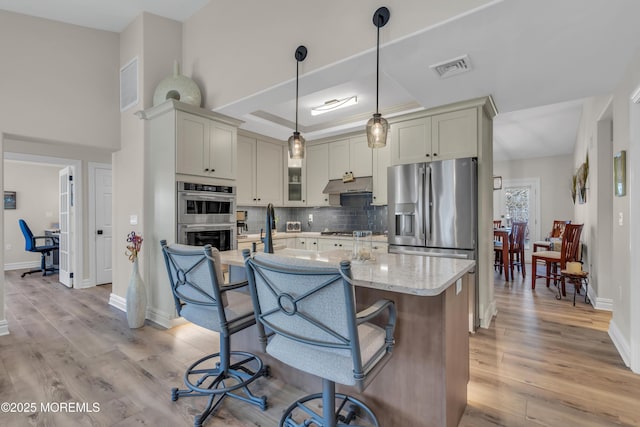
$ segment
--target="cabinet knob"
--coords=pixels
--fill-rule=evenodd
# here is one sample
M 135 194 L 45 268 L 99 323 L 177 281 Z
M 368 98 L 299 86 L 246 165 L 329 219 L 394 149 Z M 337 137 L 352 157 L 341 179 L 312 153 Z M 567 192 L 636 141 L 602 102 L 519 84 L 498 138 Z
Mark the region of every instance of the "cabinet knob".
M 207 172 L 210 170 L 207 168 L 205 168 L 204 171 Z
M 337 243 L 334 243 L 334 246 L 338 246 Z
M 426 154 L 426 157 L 430 157 L 430 154 Z
M 316 245 L 316 242 L 313 242 L 313 245 Z
M 258 198 L 258 201 L 261 201 L 261 198 Z
M 434 158 L 436 155 L 437 157 L 437 153 L 433 153 Z
M 326 202 L 328 199 L 325 198 L 324 201 Z
M 303 199 L 302 202 L 306 202 L 307 201 Z
M 254 198 L 253 197 L 253 201 L 256 201 L 258 199 Z
M 211 169 L 211 172 L 215 172 L 215 169 Z
M 340 244 L 338 245 L 341 247 L 344 245 Z

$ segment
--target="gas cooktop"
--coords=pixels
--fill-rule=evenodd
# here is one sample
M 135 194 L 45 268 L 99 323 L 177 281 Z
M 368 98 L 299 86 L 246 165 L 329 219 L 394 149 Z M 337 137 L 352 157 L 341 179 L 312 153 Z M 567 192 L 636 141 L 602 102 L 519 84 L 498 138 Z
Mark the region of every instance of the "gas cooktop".
M 353 236 L 353 232 L 351 231 L 323 231 L 319 234 L 323 235 L 334 236 L 349 236 L 349 237 Z M 376 236 L 377 235 L 384 235 L 384 232 L 372 232 L 372 235 Z

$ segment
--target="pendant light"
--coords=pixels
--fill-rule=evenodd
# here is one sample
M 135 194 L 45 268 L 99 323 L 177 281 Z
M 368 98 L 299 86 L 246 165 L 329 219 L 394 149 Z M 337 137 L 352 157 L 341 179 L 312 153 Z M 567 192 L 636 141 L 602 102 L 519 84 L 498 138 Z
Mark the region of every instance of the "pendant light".
M 386 144 L 387 134 L 389 127 L 388 121 L 382 117 L 378 110 L 379 86 L 379 56 L 380 34 L 380 28 L 386 25 L 390 17 L 390 13 L 387 7 L 381 7 L 373 14 L 373 22 L 377 29 L 376 76 L 376 111 L 372 118 L 367 122 L 366 129 L 368 144 L 369 148 L 383 148 Z
M 289 157 L 292 159 L 300 159 L 304 158 L 305 144 L 305 140 L 298 131 L 298 90 L 299 68 L 299 63 L 305 59 L 307 55 L 307 50 L 305 46 L 301 45 L 295 50 L 296 68 L 296 105 L 295 128 L 293 135 L 288 140 L 288 147 Z

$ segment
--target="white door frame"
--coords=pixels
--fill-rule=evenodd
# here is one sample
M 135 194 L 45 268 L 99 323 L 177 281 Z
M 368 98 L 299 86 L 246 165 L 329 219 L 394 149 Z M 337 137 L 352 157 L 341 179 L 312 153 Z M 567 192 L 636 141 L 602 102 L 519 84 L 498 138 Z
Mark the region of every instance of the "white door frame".
M 10 152 L 4 152 L 3 160 L 12 160 L 25 161 L 58 165 L 62 167 L 71 166 L 74 168 L 74 202 L 75 214 L 70 225 L 73 235 L 72 243 L 74 250 L 72 261 L 74 278 L 73 283 L 73 287 L 79 288 L 88 287 L 82 280 L 83 274 L 83 253 L 84 255 L 83 244 L 84 238 L 83 231 L 81 226 L 84 213 L 83 208 L 84 204 L 83 191 L 82 161 L 81 160 L 52 157 Z M 4 240 L 2 244 L 4 247 Z
M 629 150 L 627 161 L 627 174 L 628 186 L 627 193 L 629 197 L 629 216 L 630 246 L 630 267 L 629 276 L 630 300 L 627 304 L 630 314 L 629 362 L 629 366 L 634 373 L 640 374 L 640 310 L 635 309 L 640 303 L 640 290 L 637 285 L 637 281 L 640 274 L 640 263 L 634 262 L 640 254 L 640 222 L 636 220 L 640 212 L 640 173 L 638 173 L 638 165 L 640 161 L 640 109 L 640 86 L 632 93 L 629 107 L 630 137 Z
M 97 231 L 96 228 L 95 218 L 96 214 L 95 208 L 96 200 L 94 189 L 95 185 L 95 177 L 96 169 L 107 169 L 112 170 L 112 165 L 106 163 L 88 162 L 88 190 L 89 195 L 88 212 L 88 236 L 92 236 L 88 239 L 89 266 L 89 270 L 90 274 L 89 278 L 90 286 L 95 286 L 97 282 L 97 276 L 96 245 L 95 236 Z
M 530 259 L 534 241 L 540 240 L 540 228 L 539 224 L 540 220 L 540 177 L 534 177 L 532 178 L 508 179 L 503 179 L 498 202 L 498 214 L 503 215 L 504 213 L 504 192 L 507 187 L 530 186 L 533 190 L 533 202 L 535 205 L 532 213 L 535 215 L 535 224 L 529 224 L 529 229 L 530 243 L 529 247 L 525 249 L 525 259 Z

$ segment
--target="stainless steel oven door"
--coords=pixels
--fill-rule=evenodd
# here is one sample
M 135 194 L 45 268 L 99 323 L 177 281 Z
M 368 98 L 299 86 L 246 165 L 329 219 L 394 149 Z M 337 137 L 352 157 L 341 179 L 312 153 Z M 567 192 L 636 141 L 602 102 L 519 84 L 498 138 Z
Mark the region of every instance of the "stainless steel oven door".
M 235 194 L 178 191 L 178 223 L 185 224 L 225 224 L 235 222 L 236 208 Z
M 221 251 L 231 250 L 237 248 L 236 233 L 236 227 L 235 223 L 229 223 L 225 224 L 178 224 L 178 243 L 187 245 L 198 246 L 203 246 L 209 244 Z

